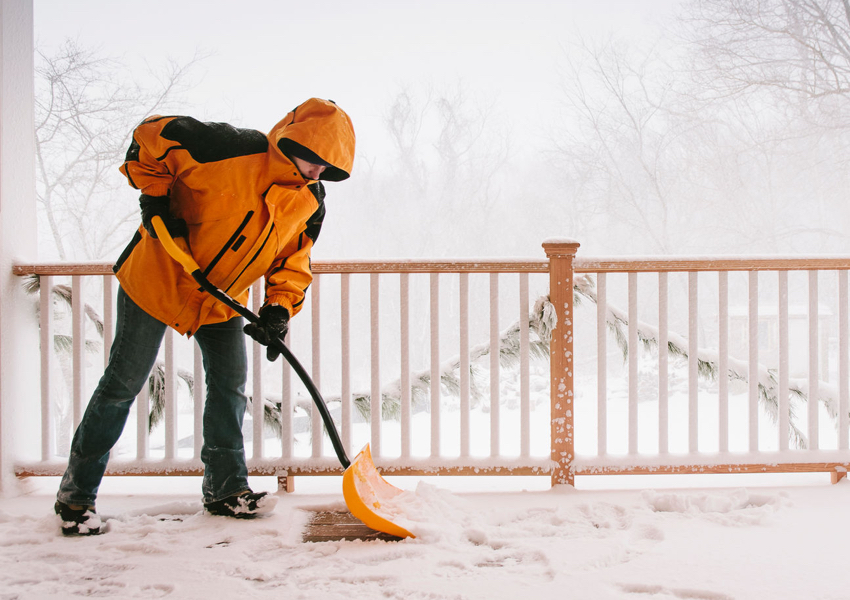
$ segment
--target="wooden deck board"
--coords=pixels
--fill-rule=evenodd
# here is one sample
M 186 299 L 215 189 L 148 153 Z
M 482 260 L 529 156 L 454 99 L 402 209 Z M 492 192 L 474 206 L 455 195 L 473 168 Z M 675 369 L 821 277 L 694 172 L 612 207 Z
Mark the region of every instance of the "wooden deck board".
M 368 527 L 356 518 L 349 511 L 342 510 L 338 511 L 314 511 L 302 537 L 302 542 L 351 541 L 358 540 L 369 541 L 373 540 L 394 541 L 399 541 L 403 538 L 376 531 Z

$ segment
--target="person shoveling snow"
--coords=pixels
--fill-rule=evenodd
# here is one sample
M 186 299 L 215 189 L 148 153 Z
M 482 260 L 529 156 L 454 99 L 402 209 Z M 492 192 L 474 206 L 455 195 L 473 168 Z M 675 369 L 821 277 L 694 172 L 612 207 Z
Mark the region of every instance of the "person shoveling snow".
M 134 399 L 147 382 L 167 327 L 196 339 L 201 349 L 207 382 L 201 457 L 205 469 L 202 485 L 204 508 L 210 514 L 241 518 L 254 517 L 271 511 L 277 498 L 250 490 L 241 427 L 246 407 L 247 360 L 244 333 L 268 347 L 267 358 L 274 361 L 280 353 L 270 341 L 285 337 L 289 319 L 299 312 L 312 278 L 309 259 L 325 213 L 323 181 L 342 181 L 351 175 L 356 138 L 350 117 L 332 101 L 311 98 L 287 114 L 268 134 L 219 123 L 202 123 L 190 117 L 150 117 L 136 128 L 122 171 L 132 187 L 140 190 L 142 224 L 114 267 L 119 282 L 116 331 L 107 366 L 73 438 L 68 465 L 59 487 L 55 508 L 65 535 L 93 535 L 103 531 L 94 505 L 111 449 L 121 435 Z M 164 249 L 152 224 L 155 217 L 161 219 L 171 237 L 183 238 L 211 282 L 244 304 L 253 283 L 264 276 L 266 296 L 257 321 L 246 325 L 238 312 L 198 288 L 196 281 Z

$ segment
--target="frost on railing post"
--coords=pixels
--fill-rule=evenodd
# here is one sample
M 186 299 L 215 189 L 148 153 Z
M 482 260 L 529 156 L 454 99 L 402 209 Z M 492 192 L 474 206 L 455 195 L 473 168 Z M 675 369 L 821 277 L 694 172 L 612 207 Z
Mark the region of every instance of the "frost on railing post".
M 551 458 L 553 462 L 552 483 L 574 485 L 574 474 L 570 466 L 574 456 L 573 399 L 574 380 L 573 375 L 573 261 L 580 243 L 565 239 L 544 240 L 543 247 L 549 260 L 550 300 L 556 312 L 557 322 L 552 332 L 550 347 L 551 447 Z

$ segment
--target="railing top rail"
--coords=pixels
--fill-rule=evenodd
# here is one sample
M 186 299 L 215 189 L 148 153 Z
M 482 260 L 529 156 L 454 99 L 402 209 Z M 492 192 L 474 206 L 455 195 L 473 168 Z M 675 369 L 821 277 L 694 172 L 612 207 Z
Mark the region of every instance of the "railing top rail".
M 538 259 L 505 258 L 506 259 L 434 259 L 412 260 L 403 259 L 389 260 L 316 260 L 312 262 L 313 273 L 438 273 L 443 272 L 466 273 L 511 273 L 515 272 L 548 273 L 548 259 Z M 112 263 L 91 262 L 87 263 L 52 263 L 20 264 L 13 266 L 13 274 L 21 276 L 30 275 L 106 275 L 112 273 Z
M 438 273 L 442 272 L 467 273 L 510 273 L 517 272 L 548 273 L 548 259 L 505 258 L 503 259 L 434 259 L 412 260 L 403 259 L 389 260 L 329 260 L 313 262 L 313 272 L 318 273 Z
M 62 263 L 56 262 L 50 263 L 38 263 L 18 264 L 14 265 L 12 271 L 14 275 L 21 276 L 35 275 L 56 276 L 81 275 L 89 276 L 92 275 L 105 275 L 113 273 L 113 263 L 91 262 L 84 262 L 76 263 L 64 262 Z
M 582 273 L 615 272 L 683 272 L 706 271 L 712 272 L 731 271 L 841 270 L 850 269 L 850 256 L 721 256 L 699 256 L 687 257 L 661 256 L 600 258 L 596 257 L 577 257 L 574 261 L 574 271 Z
M 709 256 L 687 257 L 661 256 L 637 256 L 633 257 L 575 257 L 574 270 L 579 273 L 652 272 L 735 271 L 850 270 L 850 256 Z M 318 274 L 351 273 L 548 273 L 549 264 L 548 259 L 516 258 L 498 259 L 438 259 L 322 260 L 313 261 L 313 272 Z M 13 267 L 13 274 L 20 276 L 35 275 L 67 276 L 72 275 L 107 275 L 112 273 L 113 263 L 91 262 L 68 263 L 51 262 L 45 263 L 18 264 Z

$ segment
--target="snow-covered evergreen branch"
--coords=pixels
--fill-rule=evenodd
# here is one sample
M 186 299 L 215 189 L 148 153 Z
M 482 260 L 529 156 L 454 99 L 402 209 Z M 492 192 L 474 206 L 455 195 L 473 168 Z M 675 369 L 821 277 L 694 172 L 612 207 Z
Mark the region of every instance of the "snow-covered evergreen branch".
M 779 418 L 779 395 L 778 370 L 758 364 L 759 377 L 758 386 L 760 402 L 766 413 L 775 424 Z M 628 354 L 628 319 L 626 311 L 607 304 L 606 322 L 626 360 Z M 719 362 L 715 352 L 700 348 L 697 355 L 699 375 L 704 379 L 716 381 L 719 375 Z M 647 350 L 658 349 L 659 332 L 657 328 L 640 321 L 636 324 L 638 339 Z M 688 339 L 672 332 L 668 334 L 668 352 L 672 357 L 688 361 Z M 576 278 L 574 289 L 576 296 L 586 298 L 596 304 L 597 300 L 594 280 L 588 274 Z M 749 363 L 729 357 L 727 377 L 731 381 L 749 382 Z M 819 394 L 819 400 L 823 403 L 831 417 L 837 421 L 837 389 L 825 382 L 819 382 L 819 390 L 830 391 L 829 395 Z M 808 445 L 807 437 L 794 423 L 797 415 L 794 406 L 789 403 L 789 433 L 791 440 L 797 447 L 804 448 Z M 792 378 L 789 382 L 789 393 L 804 402 L 808 401 L 807 381 Z
M 548 359 L 551 331 L 555 323 L 555 314 L 549 302 L 540 298 L 529 316 L 529 357 L 537 359 Z M 520 322 L 516 321 L 500 333 L 498 342 L 500 366 L 507 369 L 514 368 L 519 362 L 521 357 Z M 476 363 L 490 354 L 492 348 L 488 342 L 469 349 L 470 397 L 474 405 L 486 397 L 485 386 L 489 380 L 482 376 L 483 369 Z M 461 383 L 460 379 L 461 357 L 456 356 L 440 364 L 440 388 L 447 395 L 456 397 L 460 395 Z M 401 378 L 382 385 L 382 414 L 384 418 L 399 419 L 401 411 Z M 412 373 L 410 379 L 412 407 L 427 406 L 430 398 L 431 372 L 430 369 Z M 371 392 L 360 392 L 352 395 L 353 406 L 367 420 L 371 411 Z M 325 397 L 326 404 L 340 403 L 340 395 Z M 296 405 L 306 411 L 310 410 L 310 402 L 304 399 Z M 274 414 L 279 416 L 279 408 Z

